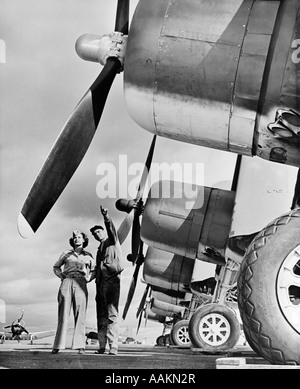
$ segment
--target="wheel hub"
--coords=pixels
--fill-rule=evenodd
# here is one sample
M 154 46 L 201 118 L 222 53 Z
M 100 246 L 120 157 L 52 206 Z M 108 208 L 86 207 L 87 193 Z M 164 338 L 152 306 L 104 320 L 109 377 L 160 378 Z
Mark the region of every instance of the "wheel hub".
M 214 347 L 222 345 L 229 339 L 230 335 L 230 325 L 227 319 L 222 315 L 218 313 L 212 313 L 205 316 L 200 320 L 199 327 L 199 333 L 203 341 L 209 345 Z
M 181 343 L 185 345 L 190 343 L 190 340 L 188 331 L 188 327 L 184 327 L 186 326 L 182 327 L 178 330 L 178 338 L 180 342 Z
M 282 264 L 278 274 L 277 285 L 277 294 L 280 307 L 286 319 L 295 330 L 300 333 L 300 244 L 295 248 L 290 253 L 285 259 Z

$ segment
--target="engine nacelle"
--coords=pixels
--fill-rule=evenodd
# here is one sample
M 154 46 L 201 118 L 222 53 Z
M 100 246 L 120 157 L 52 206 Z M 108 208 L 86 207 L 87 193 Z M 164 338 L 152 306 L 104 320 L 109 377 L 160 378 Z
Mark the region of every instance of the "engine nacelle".
M 189 143 L 250 156 L 257 155 L 265 159 L 300 167 L 299 137 L 300 123 L 300 42 L 299 38 L 300 24 L 300 4 L 298 0 L 282 1 L 215 0 L 159 1 L 140 0 L 131 23 L 124 68 L 125 96 L 129 113 L 133 120 L 143 128 L 155 134 Z
M 177 292 L 176 294 L 172 293 L 169 292 L 171 291 L 163 290 L 155 290 L 153 286 L 151 288 L 151 296 L 156 300 L 173 305 L 180 305 L 181 302 L 186 301 L 190 301 L 191 299 L 192 294 L 190 293 Z
M 166 320 L 166 316 L 164 315 L 162 316 L 157 314 L 153 312 L 148 309 L 147 312 L 145 311 L 144 317 L 148 319 L 146 320 L 149 320 L 161 323 L 162 324 L 164 324 Z
M 199 259 L 208 262 L 223 265 L 225 261 L 223 257 L 228 239 L 231 223 L 235 196 L 235 192 L 214 188 L 198 186 L 184 183 L 184 191 L 177 181 L 158 181 L 152 185 L 150 189 L 143 214 L 141 229 L 141 235 L 143 240 L 148 246 L 184 257 L 192 259 Z M 164 196 L 165 188 L 169 188 L 169 197 Z
M 170 317 L 179 316 L 183 317 L 185 309 L 185 307 L 180 306 L 161 301 L 154 298 L 152 298 L 150 307 L 152 312 L 160 316 Z
M 190 284 L 194 265 L 194 261 L 190 259 L 166 251 L 158 250 L 152 247 L 148 247 L 145 258 L 145 261 L 143 267 L 143 277 L 146 283 L 155 286 L 163 288 L 167 290 L 182 292 L 186 292 L 188 285 Z

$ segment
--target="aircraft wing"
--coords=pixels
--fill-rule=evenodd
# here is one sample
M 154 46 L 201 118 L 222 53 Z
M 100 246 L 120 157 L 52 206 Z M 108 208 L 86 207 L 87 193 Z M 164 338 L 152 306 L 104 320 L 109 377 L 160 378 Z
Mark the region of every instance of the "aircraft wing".
M 22 334 L 20 337 L 21 339 L 28 340 L 26 339 L 30 340 L 43 339 L 41 338 L 49 337 L 55 335 L 56 331 L 57 330 L 50 330 L 46 331 L 43 331 L 35 332 L 27 334 Z
M 0 338 L 4 337 L 5 335 L 5 339 L 10 340 L 12 339 L 12 333 L 8 332 L 0 332 Z

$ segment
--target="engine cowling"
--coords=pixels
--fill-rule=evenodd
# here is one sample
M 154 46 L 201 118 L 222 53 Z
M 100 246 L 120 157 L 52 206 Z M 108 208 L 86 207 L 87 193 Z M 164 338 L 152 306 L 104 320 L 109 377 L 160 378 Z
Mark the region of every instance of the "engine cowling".
M 147 312 L 145 310 L 144 317 L 148 320 L 149 320 L 161 323 L 162 324 L 164 324 L 166 320 L 166 316 L 164 315 L 159 315 L 155 313 L 148 309 Z
M 179 316 L 183 317 L 185 309 L 185 307 L 173 304 L 168 303 L 154 298 L 152 298 L 150 307 L 152 312 L 160 316 L 171 317 L 175 316 Z
M 145 261 L 143 267 L 143 278 L 147 284 L 163 288 L 172 291 L 185 293 L 189 284 L 190 284 L 193 271 L 194 263 L 191 259 L 171 253 L 166 251 L 158 250 L 152 247 L 148 247 L 145 258 Z
M 300 143 L 300 76 L 300 35 L 300 4 L 298 0 L 280 1 L 237 0 L 227 1 L 212 0 L 158 1 L 153 4 L 148 0 L 140 0 L 132 20 L 128 40 L 124 72 L 125 96 L 129 113 L 133 120 L 143 128 L 158 135 L 203 146 L 250 156 L 257 155 L 265 159 L 300 167 L 299 147 Z
M 142 239 L 148 246 L 184 257 L 192 259 L 199 259 L 208 262 L 223 265 L 225 261 L 223 257 L 228 239 L 231 223 L 235 196 L 235 192 L 215 188 L 205 187 L 184 183 L 184 188 L 175 181 L 166 181 L 162 180 L 155 183 L 150 188 L 143 215 L 141 226 L 141 235 Z M 169 197 L 165 197 L 166 188 L 168 188 Z
M 192 294 L 190 293 L 177 292 L 176 294 L 172 293 L 169 292 L 171 291 L 163 290 L 155 290 L 155 287 L 151 286 L 151 294 L 154 299 L 157 300 L 173 305 L 180 305 L 180 303 L 186 301 L 190 301 L 191 299 Z

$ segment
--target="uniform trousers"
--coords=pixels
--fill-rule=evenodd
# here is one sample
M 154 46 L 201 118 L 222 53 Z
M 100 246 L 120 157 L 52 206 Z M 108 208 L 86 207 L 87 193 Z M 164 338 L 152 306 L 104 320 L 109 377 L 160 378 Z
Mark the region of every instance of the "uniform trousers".
M 77 278 L 65 278 L 61 284 L 58 293 L 58 324 L 53 347 L 55 349 L 65 349 L 68 324 L 68 320 L 70 315 L 71 309 L 73 309 L 74 321 L 74 331 L 72 341 L 72 349 L 76 349 L 85 348 L 86 332 L 85 328 L 86 314 L 88 299 L 88 294 L 85 277 L 79 277 Z
M 110 349 L 113 348 L 118 348 L 118 309 L 120 293 L 120 278 L 117 276 L 109 280 L 102 280 L 96 284 L 96 302 L 97 318 L 98 334 L 99 348 L 105 349 L 107 342 Z

